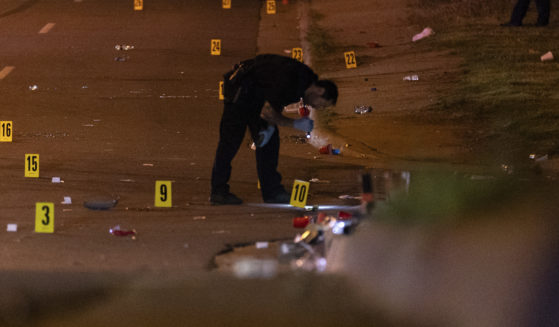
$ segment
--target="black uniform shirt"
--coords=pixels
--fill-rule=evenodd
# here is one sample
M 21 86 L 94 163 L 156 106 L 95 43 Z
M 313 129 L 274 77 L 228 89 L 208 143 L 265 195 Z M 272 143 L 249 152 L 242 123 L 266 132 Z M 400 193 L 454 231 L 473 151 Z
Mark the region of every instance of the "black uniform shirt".
M 314 82 L 319 78 L 308 66 L 294 59 L 284 56 L 269 54 L 257 55 L 243 79 L 249 80 L 251 89 L 249 93 L 263 101 L 268 101 L 277 112 L 281 112 L 285 106 L 299 101 L 304 95 L 305 90 Z

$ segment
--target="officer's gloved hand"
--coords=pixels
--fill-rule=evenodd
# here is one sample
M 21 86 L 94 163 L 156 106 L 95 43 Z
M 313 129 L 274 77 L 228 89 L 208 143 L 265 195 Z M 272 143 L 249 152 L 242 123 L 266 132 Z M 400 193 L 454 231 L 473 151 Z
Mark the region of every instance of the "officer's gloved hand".
M 294 120 L 293 125 L 294 128 L 308 133 L 312 131 L 314 127 L 314 121 L 308 118 L 304 117 L 296 120 Z
M 274 125 L 270 125 L 265 129 L 260 131 L 259 134 L 259 138 L 256 143 L 255 142 L 256 147 L 260 148 L 263 147 L 268 143 L 275 131 L 275 127 Z

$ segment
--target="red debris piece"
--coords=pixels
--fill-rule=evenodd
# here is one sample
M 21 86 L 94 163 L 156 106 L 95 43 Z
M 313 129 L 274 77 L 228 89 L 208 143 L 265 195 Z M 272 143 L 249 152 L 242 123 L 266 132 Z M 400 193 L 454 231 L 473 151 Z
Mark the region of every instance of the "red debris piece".
M 309 223 L 310 222 L 310 218 L 308 216 L 305 216 L 301 217 L 295 217 L 293 220 L 293 227 L 296 228 L 305 228 Z
M 341 220 L 351 220 L 352 214 L 347 212 L 341 211 L 338 214 L 338 219 Z

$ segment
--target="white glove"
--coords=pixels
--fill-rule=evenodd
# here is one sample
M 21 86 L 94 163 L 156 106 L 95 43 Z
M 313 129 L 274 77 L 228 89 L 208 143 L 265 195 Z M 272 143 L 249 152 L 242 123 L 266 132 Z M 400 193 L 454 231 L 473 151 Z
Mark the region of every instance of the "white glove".
M 308 133 L 312 131 L 314 126 L 314 121 L 308 118 L 304 117 L 297 120 L 294 120 L 293 125 L 294 128 Z
M 259 138 L 256 143 L 256 146 L 259 148 L 263 147 L 268 143 L 275 131 L 275 127 L 274 125 L 270 125 L 265 129 L 260 131 L 259 134 Z

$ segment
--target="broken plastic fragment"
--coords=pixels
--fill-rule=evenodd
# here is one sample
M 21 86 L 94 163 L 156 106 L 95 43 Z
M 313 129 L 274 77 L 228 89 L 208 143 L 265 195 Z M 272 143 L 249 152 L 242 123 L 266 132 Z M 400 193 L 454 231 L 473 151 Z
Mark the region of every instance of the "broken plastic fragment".
M 430 27 L 426 27 L 422 32 L 417 34 L 413 36 L 412 41 L 415 42 L 422 39 L 427 37 L 433 34 L 434 33 L 432 29 Z
M 550 51 L 546 53 L 541 56 L 540 58 L 542 62 L 545 61 L 549 61 L 554 60 L 554 57 L 552 52 Z
M 7 232 L 17 232 L 18 225 L 16 224 L 7 224 Z
M 116 236 L 136 236 L 136 234 L 137 234 L 135 229 L 129 230 L 122 230 L 119 224 L 114 227 L 109 229 L 109 233 Z
M 357 114 L 364 114 L 372 112 L 373 108 L 371 106 L 359 105 L 354 107 L 354 112 Z
M 256 248 L 259 249 L 265 249 L 269 247 L 269 242 L 256 242 L 255 245 Z

